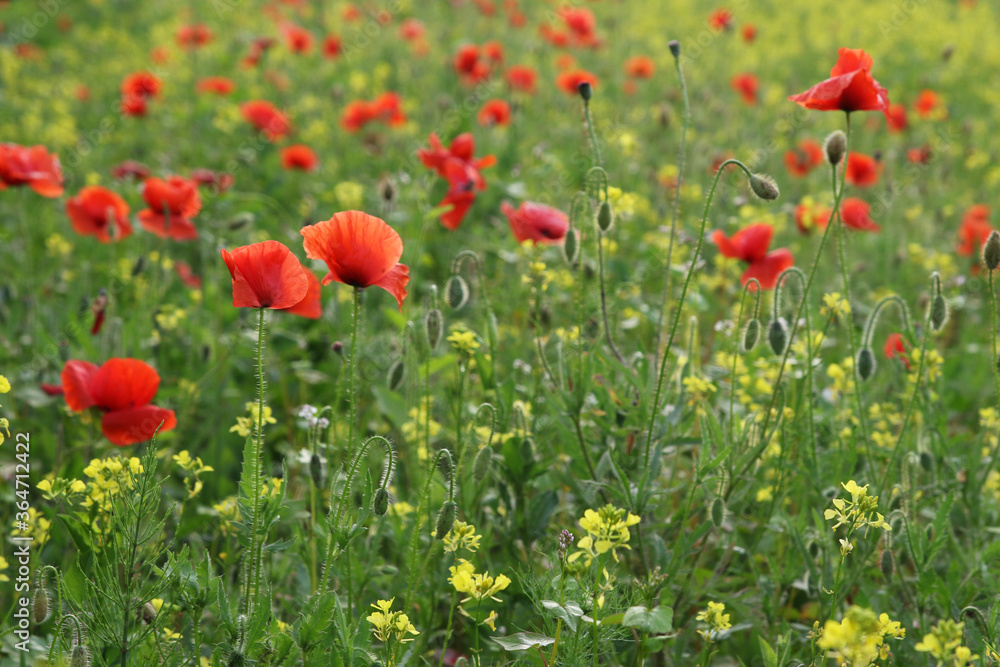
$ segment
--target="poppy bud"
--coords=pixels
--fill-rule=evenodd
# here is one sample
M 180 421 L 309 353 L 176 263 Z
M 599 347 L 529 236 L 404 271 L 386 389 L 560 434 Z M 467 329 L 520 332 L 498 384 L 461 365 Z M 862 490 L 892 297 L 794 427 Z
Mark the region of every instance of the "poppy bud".
M 585 102 L 589 102 L 592 97 L 592 87 L 590 83 L 586 81 L 584 81 L 579 84 L 577 88 L 579 93 Z
M 721 497 L 716 497 L 711 506 L 711 515 L 713 524 L 717 527 L 722 526 L 725 508 L 725 503 Z
M 753 174 L 749 180 L 751 189 L 755 195 L 764 200 L 771 201 L 776 200 L 779 196 L 780 192 L 778 187 L 774 180 L 770 177 L 762 174 Z
M 744 331 L 743 340 L 743 349 L 745 352 L 749 352 L 754 349 L 759 339 L 760 333 L 760 323 L 758 319 L 754 318 L 749 321 Z
M 1000 263 L 1000 231 L 992 231 L 983 248 L 983 260 L 987 269 L 991 271 L 996 270 Z
M 474 460 L 473 469 L 473 476 L 476 483 L 481 483 L 485 478 L 489 472 L 490 466 L 492 459 L 492 451 L 490 447 L 486 446 L 479 450 Z
M 344 345 L 342 341 L 336 341 L 331 345 L 331 349 L 335 354 L 341 355 L 343 350 Z
M 431 350 L 435 349 L 439 343 L 441 339 L 443 331 L 443 320 L 441 311 L 435 308 L 429 311 L 425 318 L 425 326 L 428 345 Z
M 453 500 L 448 500 L 442 506 L 437 519 L 436 525 L 435 538 L 441 540 L 450 532 L 455 522 L 457 515 L 457 505 Z
M 379 569 L 381 574 L 387 576 L 393 576 L 397 575 L 399 571 L 398 567 L 394 566 L 390 564 L 383 564 Z
M 144 270 L 146 261 L 144 256 L 140 256 L 136 261 L 132 267 L 131 276 L 135 277 L 141 273 Z
M 788 335 L 787 331 L 787 327 L 782 317 L 772 321 L 769 327 L 769 343 L 774 354 L 780 355 L 784 352 L 787 342 Z
M 141 608 L 141 619 L 145 624 L 150 625 L 154 622 L 157 615 L 157 609 L 151 604 L 153 603 L 146 601 Z
M 876 368 L 876 360 L 871 348 L 866 347 L 859 350 L 857 354 L 856 364 L 858 375 L 862 381 L 867 381 L 873 374 Z
M 882 573 L 886 580 L 891 580 L 894 568 L 892 553 L 889 549 L 883 551 L 880 561 L 880 568 Z
M 405 365 L 402 359 L 397 359 L 390 367 L 387 376 L 387 384 L 390 390 L 396 391 L 402 383 L 405 376 Z
M 576 260 L 579 247 L 579 240 L 575 230 L 571 229 L 564 239 L 563 248 L 563 253 L 566 260 L 569 264 L 573 265 Z
M 79 644 L 74 644 L 71 650 L 71 654 L 70 667 L 88 667 L 91 663 L 89 653 L 85 645 Z
M 840 130 L 836 130 L 829 135 L 826 139 L 824 148 L 828 161 L 832 165 L 837 165 L 842 160 L 847 149 L 847 142 L 846 135 Z
M 919 457 L 919 461 L 922 468 L 927 472 L 931 472 L 933 468 L 933 459 L 930 453 L 925 451 L 921 451 Z
M 36 589 L 33 602 L 33 619 L 36 624 L 40 624 L 44 622 L 49 618 L 50 610 L 49 595 L 42 582 Z
M 535 462 L 535 450 L 533 441 L 530 437 L 522 440 L 520 451 L 520 456 L 521 460 L 524 464 L 526 470 L 531 468 Z
M 322 487 L 322 464 L 318 454 L 311 454 L 309 468 L 310 476 L 315 486 Z
M 602 233 L 606 233 L 612 226 L 614 221 L 614 217 L 611 205 L 609 201 L 603 201 L 598 209 L 597 218 L 597 225 Z
M 675 59 L 679 58 L 681 51 L 680 43 L 676 40 L 672 40 L 668 43 L 668 47 L 672 55 Z
M 936 332 L 940 331 L 948 320 L 948 309 L 946 300 L 941 294 L 937 294 L 931 302 L 931 310 L 930 317 L 931 329 Z
M 379 193 L 384 203 L 389 204 L 393 203 L 396 197 L 397 191 L 395 180 L 390 176 L 384 176 L 381 180 L 379 186 Z
M 387 489 L 381 487 L 376 490 L 373 501 L 373 509 L 376 515 L 382 517 L 387 513 L 389 504 L 389 493 Z
M 455 310 L 459 310 L 465 306 L 469 298 L 469 288 L 465 280 L 459 275 L 455 274 L 450 277 L 445 286 L 445 294 L 448 305 Z

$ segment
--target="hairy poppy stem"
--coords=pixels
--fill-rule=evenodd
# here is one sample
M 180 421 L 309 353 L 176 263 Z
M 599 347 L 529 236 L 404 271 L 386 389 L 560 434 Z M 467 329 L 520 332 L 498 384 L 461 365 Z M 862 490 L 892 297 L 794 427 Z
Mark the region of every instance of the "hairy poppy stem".
M 250 521 L 251 544 L 249 553 L 250 563 L 246 580 L 246 611 L 248 618 L 252 618 L 259 586 L 262 554 L 259 554 L 260 506 L 262 492 L 261 481 L 262 470 L 260 462 L 263 447 L 264 389 L 263 353 L 265 335 L 265 308 L 259 308 L 257 356 L 258 386 L 258 398 L 255 439 L 254 468 L 250 473 L 254 476 L 251 487 L 253 491 L 252 514 Z
M 992 354 L 992 372 L 994 379 L 997 404 L 1000 408 L 1000 358 L 998 354 L 997 336 L 998 332 L 997 321 L 997 302 L 994 290 L 994 270 L 989 268 L 988 277 L 988 292 L 990 296 L 991 308 Z M 980 490 L 984 487 L 990 474 L 994 469 L 998 455 L 998 448 L 994 448 L 990 455 L 989 461 L 980 484 Z M 924 361 L 924 355 L 922 351 L 921 356 L 921 366 Z
M 757 319 L 759 311 L 761 289 L 759 281 L 755 278 L 750 278 L 747 283 L 742 292 L 738 317 L 735 326 L 735 334 L 737 338 L 737 345 L 733 352 L 733 359 L 732 370 L 730 378 L 731 386 L 729 406 L 729 423 L 728 430 L 730 443 L 732 443 L 734 435 L 734 402 L 736 391 L 736 381 L 737 363 L 741 344 L 739 338 L 741 334 L 741 325 L 743 317 L 746 296 L 751 285 L 756 285 L 754 292 L 755 298 L 753 315 L 753 319 Z

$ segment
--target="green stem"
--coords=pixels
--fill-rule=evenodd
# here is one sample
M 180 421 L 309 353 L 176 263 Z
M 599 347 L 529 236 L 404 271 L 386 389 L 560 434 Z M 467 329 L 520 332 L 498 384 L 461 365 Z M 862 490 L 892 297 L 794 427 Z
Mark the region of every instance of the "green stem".
M 602 165 L 602 158 L 599 146 L 598 144 L 590 110 L 589 101 L 585 100 L 584 103 L 584 109 L 585 123 L 587 127 L 589 138 L 594 155 L 594 161 L 597 167 Z
M 992 348 L 993 362 L 992 366 L 997 405 L 1000 406 L 1000 364 L 1000 358 L 998 354 L 997 333 L 998 335 L 996 294 L 994 292 L 994 270 L 990 268 L 988 276 L 988 288 L 991 304 L 991 312 Z M 994 447 L 980 483 L 980 490 L 984 486 L 990 474 L 993 470 L 995 466 L 998 454 L 998 448 Z M 923 362 L 924 353 L 921 353 L 921 362 Z
M 260 527 L 261 479 L 261 461 L 263 447 L 264 387 L 263 354 L 265 327 L 265 309 L 260 307 L 258 325 L 257 366 L 258 374 L 258 399 L 254 448 L 254 456 L 255 468 L 248 473 L 252 476 L 252 515 L 250 519 L 250 536 L 249 563 L 246 579 L 246 593 L 245 608 L 248 617 L 252 617 L 256 606 L 256 593 L 259 582 L 259 572 L 261 564 L 257 558 Z
M 598 666 L 599 650 L 599 631 L 598 633 L 599 622 L 597 618 L 598 614 L 598 603 L 599 581 L 600 574 L 602 570 L 600 561 L 594 569 L 594 581 L 593 583 L 594 589 L 592 593 L 592 615 L 593 621 L 592 644 L 592 663 L 593 667 Z
M 615 344 L 609 323 L 606 296 L 603 249 L 603 233 L 599 231 L 597 240 L 599 264 L 599 289 L 603 321 L 606 339 L 609 348 L 620 363 L 625 366 L 626 362 Z

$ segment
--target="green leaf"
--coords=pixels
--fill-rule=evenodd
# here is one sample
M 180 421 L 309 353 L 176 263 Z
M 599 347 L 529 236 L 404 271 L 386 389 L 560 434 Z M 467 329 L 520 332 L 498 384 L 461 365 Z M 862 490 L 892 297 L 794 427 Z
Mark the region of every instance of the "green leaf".
M 631 627 L 653 634 L 666 634 L 672 630 L 673 609 L 669 607 L 657 607 L 651 610 L 643 606 L 632 606 L 625 612 L 622 622 L 622 626 Z
M 524 632 L 504 637 L 493 637 L 492 639 L 503 648 L 508 651 L 529 650 L 538 647 L 547 646 L 554 643 L 555 639 L 547 636 L 535 633 Z
M 764 667 L 778 667 L 778 658 L 776 653 L 772 647 L 765 641 L 763 637 L 758 636 L 758 641 L 764 662 Z
M 562 605 L 552 600 L 543 600 L 541 603 L 544 609 L 556 618 L 563 620 L 567 625 L 571 631 L 575 632 L 577 628 L 577 619 L 584 615 L 583 610 L 576 603 L 570 602 Z

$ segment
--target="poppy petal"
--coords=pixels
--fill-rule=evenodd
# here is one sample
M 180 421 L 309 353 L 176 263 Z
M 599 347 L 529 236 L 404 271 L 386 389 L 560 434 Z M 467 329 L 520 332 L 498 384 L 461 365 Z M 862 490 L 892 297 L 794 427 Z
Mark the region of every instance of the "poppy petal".
M 322 279 L 323 285 L 335 281 L 361 288 L 376 284 L 397 265 L 402 255 L 403 245 L 399 234 L 384 221 L 361 211 L 347 211 L 337 213 L 329 220 L 303 227 L 301 231 L 307 256 L 311 259 L 321 259 L 327 263 L 330 272 Z
M 321 289 L 320 281 L 313 272 L 303 269 L 308 282 L 308 289 L 306 294 L 299 302 L 292 306 L 278 310 L 289 313 L 312 319 L 318 319 L 322 314 Z
M 102 432 L 115 446 L 128 446 L 149 440 L 156 434 L 174 429 L 177 423 L 174 411 L 166 409 L 153 405 L 144 405 L 139 407 L 123 410 L 118 410 L 105 413 L 102 418 Z
M 70 360 L 65 365 L 61 374 L 62 386 L 68 407 L 74 411 L 82 411 L 96 404 L 92 391 L 94 377 L 100 368 L 96 365 L 89 362 L 77 360 Z
M 299 261 L 289 249 L 279 242 L 271 240 L 236 248 L 231 253 L 223 249 L 221 253 L 232 277 L 234 307 L 273 308 L 287 308 L 299 303 L 306 295 L 309 285 L 306 274 Z
M 146 405 L 152 400 L 156 393 L 160 380 L 158 373 L 149 365 L 137 359 L 125 358 L 112 358 L 102 365 L 93 378 L 92 393 L 95 404 L 107 410 L 120 411 Z
M 774 289 L 780 274 L 794 264 L 794 259 L 791 252 L 785 248 L 780 248 L 769 253 L 763 258 L 750 264 L 742 276 L 742 284 L 746 285 L 751 278 L 756 278 L 764 290 Z
M 396 298 L 401 313 L 402 303 L 407 295 L 406 285 L 409 283 L 409 270 L 407 266 L 403 264 L 398 264 L 373 285 L 383 288 Z

